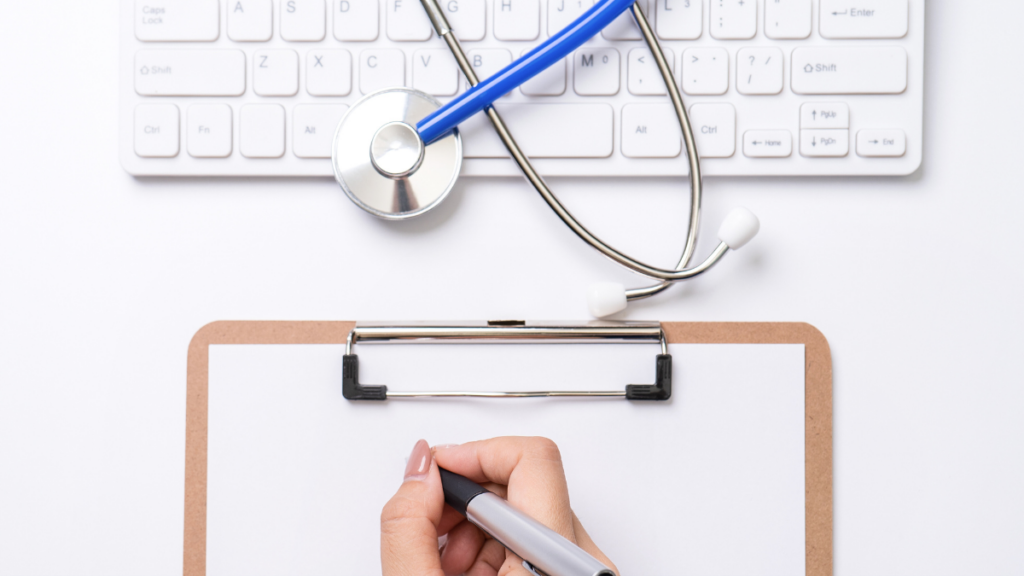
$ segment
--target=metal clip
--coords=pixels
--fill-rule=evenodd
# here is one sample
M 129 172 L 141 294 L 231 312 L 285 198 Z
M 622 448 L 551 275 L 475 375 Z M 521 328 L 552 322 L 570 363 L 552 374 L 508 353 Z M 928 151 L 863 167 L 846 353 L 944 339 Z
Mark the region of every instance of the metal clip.
M 591 322 L 584 324 L 552 323 L 531 323 L 504 320 L 473 324 L 413 323 L 404 325 L 359 323 L 350 333 L 347 340 L 343 368 L 343 396 L 349 400 L 386 400 L 392 398 L 446 397 L 502 398 L 559 397 L 619 397 L 629 400 L 667 400 L 671 397 L 672 375 L 672 358 L 668 352 L 666 339 L 659 323 L 641 322 Z M 386 385 L 360 385 L 358 373 L 359 361 L 353 350 L 356 342 L 407 343 L 454 342 L 519 343 L 533 341 L 571 343 L 660 343 L 662 353 L 656 356 L 655 384 L 627 384 L 624 390 L 598 391 L 541 391 L 507 392 L 443 391 L 409 392 L 389 391 Z

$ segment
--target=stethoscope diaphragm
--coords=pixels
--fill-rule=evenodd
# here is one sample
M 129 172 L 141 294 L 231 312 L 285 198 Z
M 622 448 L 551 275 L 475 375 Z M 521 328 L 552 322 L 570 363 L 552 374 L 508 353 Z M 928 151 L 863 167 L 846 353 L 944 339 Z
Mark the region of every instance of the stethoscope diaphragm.
M 460 133 L 456 130 L 425 147 L 415 128 L 417 122 L 441 107 L 441 103 L 427 94 L 407 88 L 393 88 L 367 95 L 349 109 L 339 124 L 334 137 L 332 161 L 336 179 L 351 200 L 366 211 L 384 219 L 395 220 L 410 218 L 424 213 L 441 203 L 451 190 L 459 176 L 462 160 L 462 145 Z
M 694 252 L 701 210 L 702 182 L 695 135 L 669 62 L 638 0 L 598 0 L 583 15 L 511 64 L 481 83 L 436 0 L 420 0 L 438 35 L 444 40 L 471 87 L 444 106 L 430 96 L 404 87 L 381 91 L 361 99 L 343 118 L 335 135 L 333 159 L 336 178 L 347 195 L 361 208 L 384 219 L 399 220 L 422 214 L 441 202 L 452 189 L 461 169 L 462 147 L 457 125 L 480 111 L 487 115 L 516 165 L 556 215 L 582 240 L 618 264 L 657 281 L 654 285 L 628 290 L 618 283 L 601 283 L 589 292 L 588 300 L 591 313 L 601 318 L 621 311 L 629 301 L 646 298 L 662 292 L 673 283 L 701 275 L 721 260 L 728 251 L 739 249 L 757 233 L 760 221 L 748 210 L 736 209 L 727 217 L 719 233 L 720 243 L 702 263 L 688 267 Z M 680 127 L 689 169 L 691 208 L 683 253 L 673 269 L 648 265 L 607 244 L 581 224 L 556 197 L 516 141 L 492 103 L 551 65 L 559 62 L 629 8 L 662 77 Z

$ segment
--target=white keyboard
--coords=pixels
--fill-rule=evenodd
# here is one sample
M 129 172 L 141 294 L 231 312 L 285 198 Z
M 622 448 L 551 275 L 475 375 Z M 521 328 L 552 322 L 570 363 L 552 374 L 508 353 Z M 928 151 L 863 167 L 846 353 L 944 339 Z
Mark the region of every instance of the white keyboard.
M 121 85 L 120 154 L 123 167 L 134 175 L 331 176 L 331 142 L 336 126 L 348 107 L 368 93 L 387 87 L 410 86 L 447 101 L 467 86 L 449 52 L 431 28 L 418 0 L 121 0 Z M 697 136 L 706 175 L 907 175 L 919 168 L 922 152 L 924 0 L 650 0 L 649 16 L 675 69 Z M 542 174 L 572 176 L 684 175 L 688 172 L 679 132 L 660 77 L 628 12 L 566 60 L 504 97 L 495 105 Z M 481 79 L 502 68 L 582 13 L 593 0 L 442 0 L 444 9 Z M 514 175 L 519 173 L 484 117 L 480 115 L 463 124 L 464 176 Z

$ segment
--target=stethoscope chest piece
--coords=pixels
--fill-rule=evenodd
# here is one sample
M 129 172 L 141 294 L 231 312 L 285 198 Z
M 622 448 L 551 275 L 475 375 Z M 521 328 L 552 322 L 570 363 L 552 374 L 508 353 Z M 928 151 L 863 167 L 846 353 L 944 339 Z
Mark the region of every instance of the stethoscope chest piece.
M 381 91 L 366 96 L 349 109 L 337 128 L 333 144 L 333 168 L 338 183 L 353 202 L 368 212 L 382 218 L 394 220 L 409 218 L 424 213 L 440 203 L 452 189 L 459 175 L 462 159 L 461 137 L 457 130 L 427 146 L 422 142 L 415 127 L 418 121 L 441 107 L 441 103 L 427 94 L 412 89 L 396 88 Z

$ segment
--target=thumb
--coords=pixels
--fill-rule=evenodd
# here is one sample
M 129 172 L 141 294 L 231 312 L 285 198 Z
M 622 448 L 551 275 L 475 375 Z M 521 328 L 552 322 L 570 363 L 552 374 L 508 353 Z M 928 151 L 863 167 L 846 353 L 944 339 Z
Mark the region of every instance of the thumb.
M 438 469 L 426 440 L 418 440 L 409 458 L 403 483 L 397 492 L 385 506 L 381 515 L 381 555 L 383 576 L 444 576 L 440 561 L 437 528 L 441 520 L 444 500 Z

